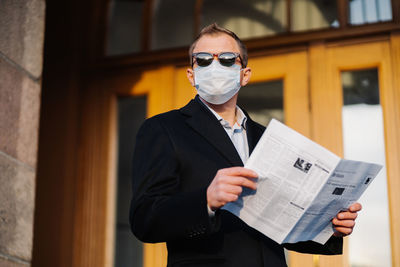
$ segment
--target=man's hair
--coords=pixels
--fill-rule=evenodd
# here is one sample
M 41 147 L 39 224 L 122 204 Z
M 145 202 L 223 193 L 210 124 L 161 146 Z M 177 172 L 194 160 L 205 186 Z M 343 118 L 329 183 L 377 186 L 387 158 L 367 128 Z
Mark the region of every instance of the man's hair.
M 191 45 L 189 49 L 190 64 L 192 65 L 193 56 L 192 58 L 193 51 L 199 39 L 205 35 L 213 35 L 226 34 L 232 37 L 237 43 L 239 47 L 241 56 L 242 64 L 245 68 L 247 66 L 248 58 L 247 49 L 245 45 L 234 32 L 231 31 L 222 27 L 218 26 L 216 22 L 212 24 L 207 26 L 203 28 L 199 34 L 195 39 Z

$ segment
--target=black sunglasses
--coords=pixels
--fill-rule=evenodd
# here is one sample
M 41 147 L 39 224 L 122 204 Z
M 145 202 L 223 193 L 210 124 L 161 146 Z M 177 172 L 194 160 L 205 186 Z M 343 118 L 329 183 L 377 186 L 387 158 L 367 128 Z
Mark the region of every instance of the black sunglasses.
M 223 52 L 218 54 L 214 54 L 206 52 L 200 52 L 198 53 L 193 53 L 191 58 L 196 60 L 194 62 L 192 59 L 192 68 L 194 63 L 197 63 L 198 66 L 205 67 L 210 65 L 214 59 L 215 55 L 217 57 L 219 62 L 222 66 L 229 67 L 230 67 L 235 64 L 237 58 L 239 58 L 240 62 L 243 68 L 242 60 L 240 56 L 240 53 L 228 52 Z

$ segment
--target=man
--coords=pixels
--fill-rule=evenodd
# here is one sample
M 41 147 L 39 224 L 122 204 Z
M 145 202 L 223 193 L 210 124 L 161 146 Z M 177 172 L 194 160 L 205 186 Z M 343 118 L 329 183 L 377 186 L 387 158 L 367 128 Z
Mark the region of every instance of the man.
M 283 247 L 250 227 L 229 212 L 219 209 L 227 203 L 237 200 L 244 187 L 256 190 L 257 184 L 257 173 L 242 167 L 260 138 L 265 128 L 251 120 L 245 111 L 236 106 L 239 88 L 249 82 L 251 70 L 247 65 L 247 52 L 245 46 L 234 33 L 213 24 L 203 29 L 192 45 L 189 52 L 191 58 L 192 68 L 187 70 L 187 76 L 190 82 L 198 90 L 198 96 L 183 108 L 158 115 L 145 121 L 138 133 L 133 165 L 133 196 L 130 213 L 132 231 L 143 242 L 167 242 L 168 254 L 168 266 L 248 266 L 252 267 L 265 266 L 286 266 Z M 351 233 L 357 213 L 362 207 L 357 203 L 350 207 L 348 211 L 339 213 L 333 220 L 335 233 L 324 246 L 311 241 L 283 245 L 287 248 L 301 252 L 332 255 L 342 253 L 342 237 Z

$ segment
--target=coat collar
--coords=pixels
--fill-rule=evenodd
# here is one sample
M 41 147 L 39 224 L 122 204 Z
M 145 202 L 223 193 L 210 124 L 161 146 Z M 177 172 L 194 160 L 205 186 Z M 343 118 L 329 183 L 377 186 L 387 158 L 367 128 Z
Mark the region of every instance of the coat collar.
M 232 142 L 218 120 L 206 106 L 201 101 L 198 95 L 186 105 L 180 109 L 181 113 L 187 116 L 186 123 L 194 130 L 202 136 L 212 145 L 218 150 L 220 154 L 224 157 L 234 166 L 243 166 L 241 159 Z M 244 111 L 248 119 L 247 122 L 247 135 L 249 147 L 249 153 L 251 153 L 262 133 L 260 135 L 255 129 L 251 129 L 255 124 L 249 117 L 247 113 Z

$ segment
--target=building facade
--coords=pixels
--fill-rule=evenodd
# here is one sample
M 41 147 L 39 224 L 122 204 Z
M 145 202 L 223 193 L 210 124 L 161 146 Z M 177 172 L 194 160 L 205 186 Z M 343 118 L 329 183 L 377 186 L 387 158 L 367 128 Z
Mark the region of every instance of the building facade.
M 188 1 L 166 0 L 71 0 L 46 2 L 46 15 L 43 76 L 21 63 L 5 47 L 1 51 L 1 71 L 11 68 L 39 88 L 42 79 L 39 145 L 29 140 L 30 149 L 38 149 L 37 159 L 24 150 L 14 153 L 9 147 L 14 142 L 11 135 L 2 131 L 2 158 L 26 170 L 20 174 L 21 182 L 11 174 L 1 176 L 8 187 L 24 184 L 17 194 L 3 187 L 1 198 L 12 200 L 4 210 L 11 212 L 28 191 L 36 200 L 23 210 L 34 215 L 33 242 L 25 251 L 33 250 L 31 262 L 29 254 L 14 254 L 11 243 L 0 236 L 0 261 L 36 266 L 133 266 L 156 267 L 165 265 L 167 252 L 164 244 L 142 244 L 129 232 L 128 213 L 130 197 L 130 169 L 135 133 L 144 118 L 185 105 L 196 93 L 186 79 L 186 70 L 189 66 L 188 47 L 201 28 L 213 22 L 236 32 L 245 42 L 249 51 L 249 64 L 253 72 L 250 84 L 240 90 L 239 104 L 246 109 L 254 120 L 266 125 L 273 116 L 341 156 L 348 158 L 382 163 L 385 167 L 383 174 L 374 181 L 362 202 L 365 208 L 357 221 L 357 230 L 350 238 L 346 238 L 344 255 L 333 257 L 287 253 L 289 266 L 400 266 L 400 165 L 400 0 L 339 0 L 335 1 L 315 0 Z M 29 101 L 13 104 L 39 123 L 39 115 L 33 112 L 38 105 L 31 107 Z M 12 93 L 1 75 L 1 104 Z M 0 224 L 1 233 L 11 236 L 17 223 Z M 10 130 L 16 119 L 1 118 L 2 129 Z M 32 223 L 20 225 L 23 231 L 32 235 Z M 26 49 L 26 54 L 41 58 L 39 52 Z M 36 127 L 24 132 L 33 139 Z M 14 236 L 14 240 L 25 243 L 26 237 Z M 44 3 L 40 9 L 32 14 L 43 14 Z M 26 215 L 16 214 L 16 221 Z M 37 26 L 38 36 L 44 29 Z M 12 10 L 4 9 L 6 14 L 12 14 Z M 24 119 L 18 125 L 28 125 Z M 8 163 L 0 163 L 7 169 Z

